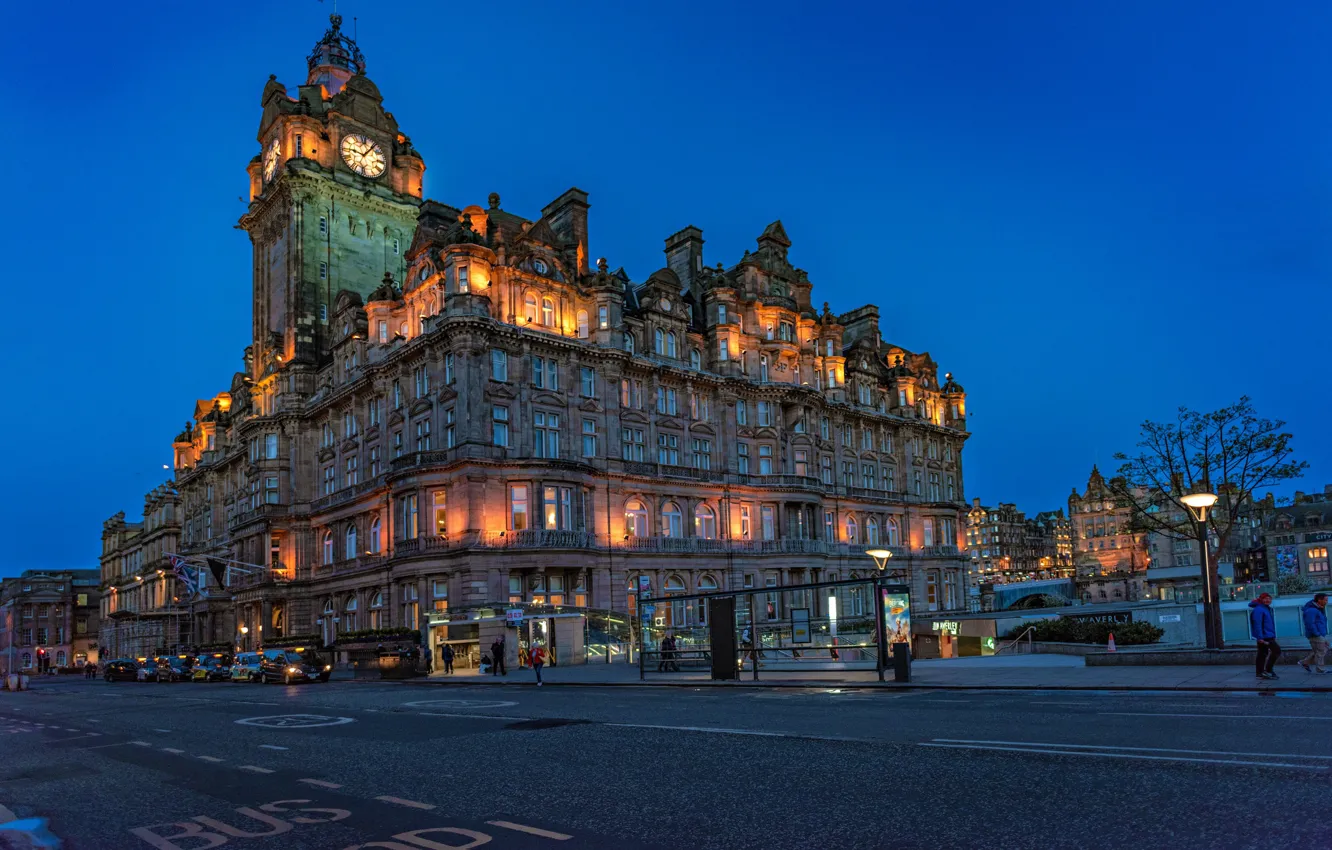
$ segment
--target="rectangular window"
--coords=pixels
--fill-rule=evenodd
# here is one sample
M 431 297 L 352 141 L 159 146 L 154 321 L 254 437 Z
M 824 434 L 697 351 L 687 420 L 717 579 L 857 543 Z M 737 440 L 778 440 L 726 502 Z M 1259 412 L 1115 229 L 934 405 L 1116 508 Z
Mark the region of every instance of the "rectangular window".
M 508 378 L 508 362 L 507 352 L 501 349 L 492 349 L 491 356 L 491 379 L 500 382 L 507 382 Z
M 380 397 L 372 397 L 368 403 L 368 422 L 371 427 L 380 425 Z
M 509 408 L 502 405 L 493 405 L 492 410 L 492 440 L 495 446 L 510 446 L 509 435 Z
M 400 381 L 395 379 L 392 384 L 391 392 L 393 407 L 394 410 L 400 410 L 402 406 L 402 394 Z
M 923 541 L 922 545 L 926 547 L 930 547 L 935 545 L 934 522 L 933 518 L 926 516 L 923 520 Z
M 679 466 L 679 439 L 677 435 L 663 433 L 658 436 L 658 464 Z
M 608 316 L 608 308 L 605 304 L 598 307 L 598 325 L 599 329 L 607 329 L 609 325 Z
M 725 324 L 727 320 L 727 309 L 725 304 L 717 304 L 717 324 Z
M 336 476 L 334 467 L 330 465 L 323 468 L 323 491 L 326 496 L 336 491 Z
M 842 467 L 842 486 L 851 487 L 855 486 L 855 464 L 851 462 L 843 462 Z
M 431 450 L 431 432 L 430 421 L 427 419 L 416 423 L 415 430 L 415 443 L 417 452 Z
M 559 426 L 560 420 L 558 415 L 537 410 L 534 414 L 534 453 L 535 457 L 555 459 L 559 457 Z
M 744 399 L 740 399 L 736 401 L 736 412 L 737 424 L 743 426 L 747 425 L 747 405 Z
M 392 247 L 394 255 L 398 255 L 400 252 L 400 243 L 398 238 L 394 238 L 392 241 Z
M 381 449 L 377 446 L 371 448 L 369 454 L 369 473 L 372 478 L 378 476 L 381 471 Z
M 294 134 L 294 152 L 293 154 L 294 158 L 303 158 L 303 135 L 298 133 L 299 134 Z
M 359 483 L 358 458 L 354 455 L 345 459 L 344 476 L 344 486 L 353 486 Z
M 436 490 L 432 496 L 433 504 L 434 532 L 436 536 L 443 537 L 447 537 L 447 496 L 445 490 Z
M 462 294 L 468 293 L 470 288 L 469 269 L 468 265 L 459 265 L 457 269 L 458 292 Z
M 711 453 L 712 445 L 710 440 L 702 439 L 695 439 L 692 441 L 693 451 L 692 464 L 693 468 L 703 470 L 711 470 Z
M 584 419 L 582 423 L 582 435 L 583 457 L 588 458 L 597 456 L 597 441 L 595 420 L 589 419 Z
M 528 486 L 524 484 L 510 486 L 510 528 L 515 531 L 525 530 L 529 527 L 528 518 Z
M 661 414 L 670 415 L 676 415 L 677 411 L 677 390 L 669 388 L 661 388 L 658 393 L 657 404 L 657 412 Z
M 542 507 L 542 517 L 544 528 L 548 530 L 573 530 L 572 501 L 572 487 L 563 487 L 547 486 L 543 488 Z M 562 577 L 551 576 L 552 590 L 557 589 L 562 589 Z M 554 581 L 558 577 L 561 585 L 557 588 Z
M 794 450 L 794 474 L 798 476 L 808 476 L 809 472 L 808 458 L 808 454 L 807 450 Z
M 749 445 L 745 443 L 739 443 L 737 446 L 737 471 L 741 474 L 748 474 L 750 470 L 750 458 Z
M 278 434 L 267 434 L 265 437 L 265 459 L 276 459 L 278 456 Z
M 319 264 L 319 278 L 322 280 L 327 279 L 327 263 L 322 261 Z M 326 305 L 321 305 L 321 318 L 323 321 L 327 321 L 326 312 Z
M 719 361 L 727 361 L 729 358 L 729 348 L 727 339 L 723 338 L 718 340 L 718 345 L 717 356 Z
M 760 507 L 761 518 L 762 540 L 771 540 L 775 539 L 775 514 L 774 507 L 770 505 L 764 505 Z
M 770 475 L 773 471 L 773 446 L 769 444 L 762 444 L 758 446 L 759 464 L 759 475 Z
M 418 509 L 417 494 L 411 493 L 399 498 L 399 539 L 413 539 L 419 536 L 418 519 Z
M 455 383 L 456 376 L 454 370 L 454 356 L 451 352 L 445 354 L 444 360 L 445 376 L 445 381 L 447 385 L 451 385 Z
M 835 514 L 831 511 L 824 511 L 824 537 L 825 541 L 831 543 L 836 541 Z
M 377 332 L 378 342 L 381 344 L 387 344 L 389 340 L 388 329 L 388 322 L 384 320 L 380 320 L 377 324 Z
M 627 461 L 643 462 L 644 458 L 644 431 L 640 429 L 624 428 L 622 432 L 622 458 Z
M 872 464 L 862 464 L 862 481 L 861 486 L 865 489 L 874 489 L 876 485 L 875 483 L 876 475 L 876 467 Z
M 823 483 L 830 486 L 834 483 L 833 478 L 833 467 L 831 457 L 827 456 L 820 456 L 820 477 Z
M 274 476 L 267 476 L 265 479 L 265 504 L 279 504 L 278 477 Z M 211 527 L 207 536 L 211 537 Z M 209 516 L 209 525 L 211 526 L 211 516 Z
M 591 398 L 595 396 L 595 370 L 591 367 L 583 366 L 580 370 L 580 393 L 582 397 Z
M 450 408 L 444 411 L 444 441 L 443 448 L 450 449 L 455 446 L 455 408 Z
M 746 540 L 752 539 L 752 525 L 751 506 L 743 503 L 740 507 L 740 538 Z
M 538 388 L 554 391 L 558 390 L 558 368 L 556 360 L 533 355 L 532 360 L 532 383 Z
M 392 436 L 392 450 L 394 458 L 401 457 L 404 449 L 403 434 L 402 430 L 396 430 Z
M 414 398 L 423 398 L 429 394 L 430 387 L 429 372 L 424 366 L 413 368 L 413 377 L 415 394 Z
M 760 400 L 757 404 L 758 420 L 759 427 L 767 427 L 772 425 L 772 415 L 770 402 Z
M 322 236 L 326 236 L 328 231 L 327 218 L 326 216 L 319 216 L 319 234 Z

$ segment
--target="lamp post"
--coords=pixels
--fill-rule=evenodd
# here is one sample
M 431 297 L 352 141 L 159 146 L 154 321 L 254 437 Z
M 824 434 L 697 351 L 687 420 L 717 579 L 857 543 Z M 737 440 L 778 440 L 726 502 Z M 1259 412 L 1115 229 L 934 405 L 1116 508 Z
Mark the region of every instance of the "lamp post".
M 887 563 L 894 556 L 891 551 L 884 549 L 869 549 L 866 552 L 875 562 L 880 574 L 884 573 Z
M 1218 501 L 1217 494 L 1204 492 L 1183 495 L 1179 500 L 1188 507 L 1195 526 L 1195 533 L 1199 544 L 1204 592 L 1203 613 L 1206 644 L 1208 649 L 1218 649 L 1223 647 L 1223 633 L 1219 605 L 1219 580 L 1209 554 L 1207 528 L 1208 513 Z

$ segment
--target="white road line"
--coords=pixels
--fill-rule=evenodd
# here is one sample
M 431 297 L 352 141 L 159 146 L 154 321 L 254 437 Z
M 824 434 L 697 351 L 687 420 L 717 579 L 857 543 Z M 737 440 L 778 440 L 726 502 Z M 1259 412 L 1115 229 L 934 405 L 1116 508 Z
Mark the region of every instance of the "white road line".
M 173 730 L 161 728 L 157 728 L 152 731 L 163 733 L 171 733 Z
M 87 722 L 94 723 L 98 723 L 103 722 L 99 719 L 89 718 L 85 721 Z
M 1085 702 L 1055 702 L 1033 701 L 1027 704 L 1034 705 L 1069 706 L 1086 706 L 1093 705 L 1093 703 Z
M 262 748 L 272 750 L 286 750 L 289 748 L 285 747 L 276 745 L 262 744 L 264 745 L 258 745 Z
M 330 789 L 341 789 L 343 786 L 339 784 L 311 778 L 303 778 L 298 780 L 300 782 L 319 787 Z
M 1223 720 L 1238 719 L 1284 719 L 1310 721 L 1332 720 L 1332 716 L 1292 715 L 1276 715 L 1254 714 L 1250 715 L 1203 713 L 1169 713 L 1147 712 L 1100 712 L 1101 715 L 1116 716 L 1165 717 L 1210 718 Z
M 571 839 L 573 836 L 507 821 L 492 820 L 485 822 L 489 825 L 533 835 L 540 837 L 563 841 Z
M 599 725 L 610 727 L 710 733 L 749 736 L 861 743 L 883 743 L 874 739 L 792 732 L 775 732 L 717 727 L 680 726 L 648 724 L 604 723 Z
M 133 740 L 128 742 L 130 744 L 139 746 L 150 747 L 152 746 L 152 744 L 144 741 Z
M 219 763 L 223 761 L 223 759 L 215 757 L 203 755 L 198 756 L 198 759 L 214 763 Z
M 418 716 L 426 716 L 456 718 L 489 719 L 499 720 L 518 721 L 534 720 L 538 718 L 509 715 L 494 715 L 470 713 L 452 713 L 430 712 L 411 712 Z
M 262 774 L 269 774 L 274 773 L 274 771 L 266 768 L 249 765 L 241 765 L 237 768 L 239 769 Z
M 414 808 L 426 810 L 432 810 L 437 807 L 431 804 L 423 803 L 386 795 L 375 796 L 375 799 L 384 802 Z
M 1050 749 L 934 743 L 919 743 L 917 746 L 938 748 L 1036 753 L 1068 756 L 1114 758 L 1132 760 L 1170 761 L 1251 766 L 1277 767 L 1318 771 L 1327 771 L 1327 767 L 1315 765 L 1273 762 L 1193 758 L 1182 756 L 1159 756 L 1125 753 L 1093 752 L 1054 749 Z
M 1144 747 L 1129 747 L 1101 745 L 1042 742 L 1031 742 L 965 739 L 946 739 L 934 738 L 933 742 L 950 743 L 1004 745 L 1126 751 L 1223 755 L 1322 760 L 1332 761 L 1332 755 L 1317 755 L 1230 751 L 1219 751 L 1188 749 Z
M 180 754 L 184 752 L 182 749 L 164 747 L 160 749 L 164 750 L 163 751 L 175 754 Z

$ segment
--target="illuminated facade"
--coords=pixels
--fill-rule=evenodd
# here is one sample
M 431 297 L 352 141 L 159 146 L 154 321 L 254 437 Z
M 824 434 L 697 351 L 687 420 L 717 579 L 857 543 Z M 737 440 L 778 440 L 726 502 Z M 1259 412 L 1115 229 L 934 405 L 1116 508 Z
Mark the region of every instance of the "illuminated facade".
M 29 570 L 17 576 L 0 580 L 0 675 L 12 672 L 33 672 L 72 668 L 98 662 L 98 571 L 89 569 L 53 571 Z
M 981 582 L 1007 582 L 1072 576 L 1073 559 L 1071 527 L 1062 510 L 1042 512 L 1030 520 L 1011 503 L 1001 503 L 996 507 L 985 507 L 977 497 L 966 515 L 966 543 L 975 580 Z
M 925 612 L 964 609 L 962 448 L 967 437 L 965 393 L 930 357 L 882 341 L 874 305 L 839 314 L 814 307 L 810 278 L 788 261 L 789 240 L 780 222 L 769 225 L 736 264 L 704 263 L 702 230 L 689 226 L 665 240 L 665 266 L 640 282 L 590 255 L 587 193 L 571 188 L 531 218 L 508 212 L 493 192 L 484 206 L 422 201 L 423 161 L 383 107 L 358 51 L 338 30 L 336 20 L 310 60 L 310 81 L 293 97 L 274 79 L 264 89 L 258 156 L 250 163 L 251 206 L 240 221 L 254 247 L 254 336 L 227 391 L 197 403 L 192 420 L 174 441 L 182 552 L 269 565 L 189 603 L 192 642 L 230 641 L 243 624 L 253 634 L 334 636 L 366 628 L 424 628 L 434 644 L 453 622 L 516 603 L 627 611 L 630 584 L 647 575 L 656 594 L 772 586 L 866 575 L 875 570 L 865 548 L 888 548 L 911 574 L 916 604 Z M 665 611 L 668 628 L 697 623 L 699 610 Z
M 1146 535 L 1131 528 L 1131 507 L 1116 497 L 1097 467 L 1093 466 L 1086 489 L 1080 495 L 1075 488 L 1068 500 L 1069 520 L 1072 524 L 1075 566 L 1079 579 L 1145 570 L 1148 565 Z

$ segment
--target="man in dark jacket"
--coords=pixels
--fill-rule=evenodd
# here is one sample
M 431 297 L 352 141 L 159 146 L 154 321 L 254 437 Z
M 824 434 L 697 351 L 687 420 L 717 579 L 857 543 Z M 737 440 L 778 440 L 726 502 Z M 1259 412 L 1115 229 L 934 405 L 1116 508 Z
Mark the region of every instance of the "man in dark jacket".
M 1281 648 L 1277 642 L 1274 617 L 1270 604 L 1272 599 L 1271 594 L 1263 593 L 1249 603 L 1251 632 L 1256 642 L 1257 648 L 1255 663 L 1257 677 L 1263 679 L 1275 679 L 1279 678 L 1272 670 L 1281 652 Z
M 1328 595 L 1324 593 L 1317 593 L 1302 609 L 1302 617 L 1305 633 L 1310 642 L 1311 652 L 1298 662 L 1307 672 L 1325 674 L 1329 672 L 1323 665 L 1329 646 L 1326 610 Z

